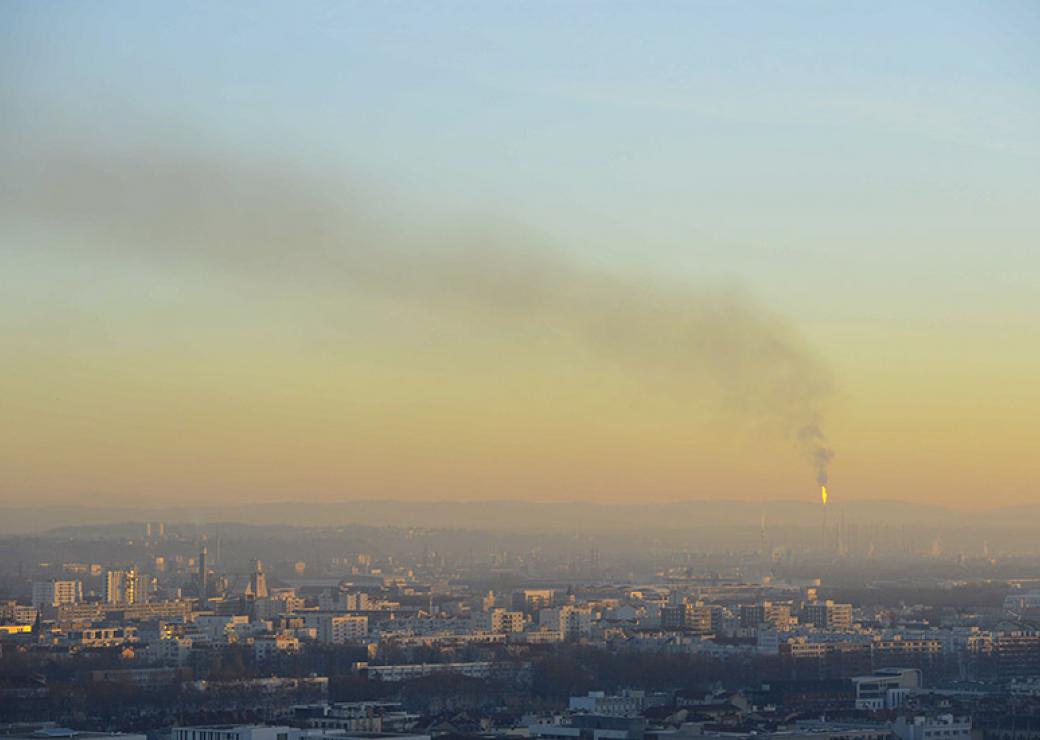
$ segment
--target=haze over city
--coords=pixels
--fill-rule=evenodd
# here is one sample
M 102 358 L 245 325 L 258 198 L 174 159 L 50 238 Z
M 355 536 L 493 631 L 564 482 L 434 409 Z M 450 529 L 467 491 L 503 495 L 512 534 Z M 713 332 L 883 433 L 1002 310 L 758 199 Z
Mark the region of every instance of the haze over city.
M 725 0 L 342 0 L 262 1 L 0 0 L 0 740 L 1040 740 L 1040 84 L 1040 4 L 1035 0 Z

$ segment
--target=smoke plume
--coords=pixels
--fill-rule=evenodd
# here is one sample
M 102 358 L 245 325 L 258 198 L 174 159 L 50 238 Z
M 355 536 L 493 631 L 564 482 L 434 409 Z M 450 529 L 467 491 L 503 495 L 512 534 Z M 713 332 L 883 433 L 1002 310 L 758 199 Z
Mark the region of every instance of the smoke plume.
M 60 235 L 48 249 L 67 250 L 60 258 L 152 269 L 164 274 L 215 274 L 278 292 L 385 301 L 449 321 L 489 323 L 498 334 L 521 337 L 536 331 L 560 334 L 655 386 L 659 381 L 707 383 L 734 416 L 792 439 L 813 466 L 823 484 L 832 455 L 820 426 L 830 385 L 828 373 L 787 324 L 764 311 L 739 289 L 644 274 L 626 274 L 591 269 L 552 250 L 518 229 L 495 225 L 459 226 L 415 225 L 409 214 L 387 212 L 336 179 L 189 152 L 158 154 L 110 152 L 79 148 L 70 152 L 6 157 L 0 177 L 0 216 L 9 228 L 45 229 Z
M 804 449 L 809 461 L 815 468 L 817 472 L 816 477 L 817 483 L 822 486 L 827 485 L 829 477 L 828 472 L 828 466 L 834 455 L 833 451 L 826 446 L 826 440 L 822 431 L 817 423 L 812 423 L 803 427 L 798 434 L 798 440 Z

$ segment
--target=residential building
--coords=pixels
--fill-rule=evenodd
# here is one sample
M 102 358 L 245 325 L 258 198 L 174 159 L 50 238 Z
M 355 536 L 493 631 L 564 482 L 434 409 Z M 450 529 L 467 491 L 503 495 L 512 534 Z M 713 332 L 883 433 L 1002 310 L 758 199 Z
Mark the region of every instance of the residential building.
M 144 580 L 135 567 L 128 570 L 110 569 L 106 572 L 106 603 L 110 605 L 133 605 L 145 602 L 146 590 L 144 586 Z
M 83 593 L 81 581 L 76 580 L 52 580 L 48 581 L 33 582 L 32 599 L 32 606 L 37 609 L 57 607 L 81 602 Z
M 364 639 L 368 633 L 368 620 L 367 616 L 336 613 L 312 612 L 305 614 L 304 620 L 305 626 L 317 629 L 317 638 L 320 643 L 327 644 L 343 644 Z
M 569 711 L 608 716 L 623 717 L 638 716 L 644 707 L 645 692 L 624 690 L 620 694 L 609 695 L 602 691 L 591 691 L 585 696 L 575 696 L 569 698 Z
M 920 716 L 900 717 L 893 723 L 892 728 L 893 733 L 898 740 L 972 740 L 972 720 L 968 717 L 956 717 L 952 714 L 942 714 L 935 717 Z
M 849 630 L 852 625 L 852 608 L 851 604 L 836 603 L 830 600 L 823 602 L 817 602 L 806 605 L 805 612 L 806 621 L 819 629 L 836 630 Z
M 876 670 L 871 675 L 853 677 L 851 680 L 855 691 L 855 708 L 860 709 L 878 710 L 895 708 L 901 705 L 909 692 L 922 686 L 922 675 L 920 670 L 915 668 L 887 668 Z

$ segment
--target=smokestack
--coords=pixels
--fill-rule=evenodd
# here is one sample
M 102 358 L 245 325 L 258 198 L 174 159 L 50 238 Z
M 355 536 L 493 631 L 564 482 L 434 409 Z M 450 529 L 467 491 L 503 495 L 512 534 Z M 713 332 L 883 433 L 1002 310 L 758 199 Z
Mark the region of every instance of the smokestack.
M 208 584 L 207 561 L 207 550 L 204 546 L 199 554 L 198 585 L 200 607 L 205 607 L 208 602 Z
M 821 551 L 825 553 L 827 550 L 827 508 L 825 504 L 822 508 L 821 543 L 820 541 Z

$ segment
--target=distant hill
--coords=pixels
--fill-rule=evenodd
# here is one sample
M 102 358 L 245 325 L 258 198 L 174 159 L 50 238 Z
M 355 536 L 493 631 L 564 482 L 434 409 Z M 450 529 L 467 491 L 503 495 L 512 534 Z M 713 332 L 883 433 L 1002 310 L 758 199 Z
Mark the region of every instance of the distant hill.
M 228 522 L 256 525 L 332 526 L 352 524 L 382 526 L 530 530 L 614 530 L 640 528 L 675 530 L 711 527 L 757 527 L 764 516 L 767 526 L 817 526 L 822 517 L 821 504 L 795 501 L 732 501 L 698 500 L 668 503 L 611 504 L 501 501 L 459 502 L 426 502 L 361 500 L 338 502 L 292 502 L 202 506 L 150 507 L 61 505 L 33 507 L 0 507 L 0 534 L 31 534 L 64 527 L 155 521 L 182 524 Z M 827 515 L 833 524 L 839 516 L 854 524 L 925 525 L 933 527 L 986 526 L 1040 527 L 1040 506 L 1004 507 L 966 512 L 947 507 L 892 500 L 856 500 L 829 504 Z

